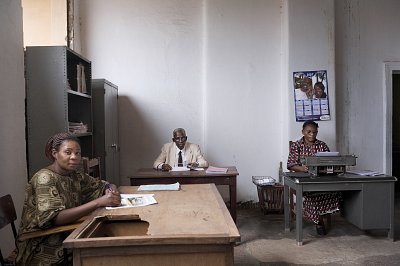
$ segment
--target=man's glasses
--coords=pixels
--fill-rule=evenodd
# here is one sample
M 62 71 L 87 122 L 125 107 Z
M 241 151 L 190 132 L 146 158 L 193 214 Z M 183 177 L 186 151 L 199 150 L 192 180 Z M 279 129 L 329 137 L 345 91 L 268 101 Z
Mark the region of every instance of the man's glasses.
M 186 141 L 187 140 L 187 136 L 183 136 L 185 137 L 174 137 L 174 140 L 177 141 Z

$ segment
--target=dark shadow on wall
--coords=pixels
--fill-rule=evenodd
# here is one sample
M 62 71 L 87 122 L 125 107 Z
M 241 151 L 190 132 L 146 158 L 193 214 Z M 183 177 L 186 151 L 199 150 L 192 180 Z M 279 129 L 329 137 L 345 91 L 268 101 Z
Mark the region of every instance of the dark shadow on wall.
M 151 123 L 146 119 L 144 114 L 131 98 L 120 94 L 118 99 L 119 103 L 119 130 L 120 154 L 120 180 L 122 185 L 129 185 L 129 177 L 137 171 L 137 169 L 145 167 L 151 167 L 161 148 L 160 143 L 154 141 L 155 137 L 155 132 L 151 127 Z

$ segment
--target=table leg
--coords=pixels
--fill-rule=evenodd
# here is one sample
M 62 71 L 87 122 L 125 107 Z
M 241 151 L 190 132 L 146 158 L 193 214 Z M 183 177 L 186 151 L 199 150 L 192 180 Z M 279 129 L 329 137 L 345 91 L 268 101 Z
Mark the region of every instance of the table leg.
M 290 216 L 289 195 L 289 188 L 286 184 L 284 187 L 284 221 L 285 231 L 290 231 L 290 219 L 289 214 Z
M 230 194 L 230 212 L 233 219 L 236 224 L 237 213 L 236 212 L 237 202 L 236 182 L 236 176 L 230 178 L 229 192 Z
M 394 209 L 395 199 L 394 201 L 395 195 L 395 187 L 394 183 L 392 183 L 390 189 L 390 225 L 389 225 L 390 227 L 388 233 L 388 238 L 393 241 L 394 241 L 394 217 L 395 217 L 394 213 Z
M 296 190 L 296 239 L 298 247 L 303 245 L 303 239 L 302 241 L 303 233 L 303 214 L 302 216 L 303 208 L 303 190 L 302 186 L 298 186 L 298 187 Z

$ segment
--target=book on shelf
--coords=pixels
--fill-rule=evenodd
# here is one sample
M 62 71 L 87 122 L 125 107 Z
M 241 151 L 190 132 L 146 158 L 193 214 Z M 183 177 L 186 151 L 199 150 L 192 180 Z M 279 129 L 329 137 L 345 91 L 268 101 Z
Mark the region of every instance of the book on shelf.
M 85 68 L 82 64 L 77 64 L 77 71 L 76 69 L 77 77 L 77 92 L 83 93 L 87 93 L 86 83 Z
M 68 122 L 68 128 L 70 133 L 74 133 L 77 134 L 82 133 L 86 133 L 88 132 L 88 128 L 87 124 L 85 124 L 81 122 Z
M 213 166 L 209 166 L 206 171 L 206 173 L 226 173 L 228 170 L 228 168 L 218 167 Z

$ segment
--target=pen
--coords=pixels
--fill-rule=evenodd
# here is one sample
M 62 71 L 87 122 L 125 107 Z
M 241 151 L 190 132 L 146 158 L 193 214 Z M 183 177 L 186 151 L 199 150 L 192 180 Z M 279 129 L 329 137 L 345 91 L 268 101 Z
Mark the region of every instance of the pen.
M 110 184 L 108 182 L 105 186 L 105 189 L 110 190 L 108 191 L 113 192 L 113 190 Z

